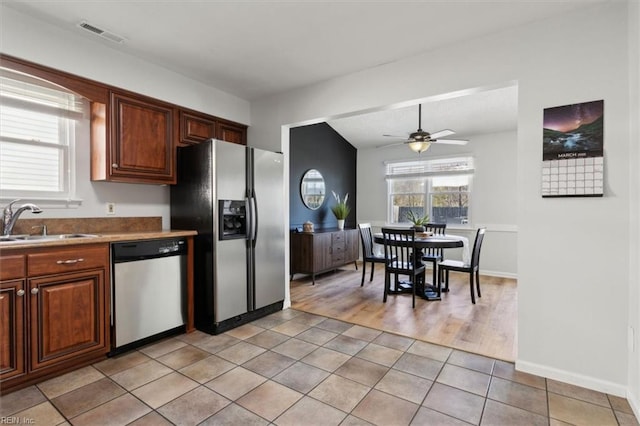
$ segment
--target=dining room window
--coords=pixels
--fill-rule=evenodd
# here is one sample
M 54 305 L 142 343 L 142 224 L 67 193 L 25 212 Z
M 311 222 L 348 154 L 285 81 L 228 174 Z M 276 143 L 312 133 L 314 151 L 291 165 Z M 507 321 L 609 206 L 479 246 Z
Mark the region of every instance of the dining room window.
M 464 226 L 470 223 L 470 203 L 474 168 L 472 157 L 455 157 L 385 163 L 387 187 L 387 222 L 393 224 L 408 224 L 407 214 L 411 211 L 416 215 L 423 216 L 428 214 L 430 222 Z
M 0 77 L 0 192 L 3 199 L 22 198 L 32 200 L 69 200 L 73 197 L 75 189 L 74 147 L 76 123 L 84 117 L 85 100 L 63 88 L 35 77 L 11 70 L 2 67 Z

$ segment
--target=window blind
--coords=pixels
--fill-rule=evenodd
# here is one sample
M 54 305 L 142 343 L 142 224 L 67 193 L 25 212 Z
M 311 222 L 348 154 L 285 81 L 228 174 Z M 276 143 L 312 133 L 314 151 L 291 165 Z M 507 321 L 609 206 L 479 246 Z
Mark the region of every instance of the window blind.
M 426 177 L 431 176 L 453 175 L 468 174 L 474 172 L 474 166 L 473 157 L 458 157 L 454 158 L 450 158 L 423 160 L 403 161 L 393 161 L 385 162 L 386 175 L 387 179 L 394 178 Z

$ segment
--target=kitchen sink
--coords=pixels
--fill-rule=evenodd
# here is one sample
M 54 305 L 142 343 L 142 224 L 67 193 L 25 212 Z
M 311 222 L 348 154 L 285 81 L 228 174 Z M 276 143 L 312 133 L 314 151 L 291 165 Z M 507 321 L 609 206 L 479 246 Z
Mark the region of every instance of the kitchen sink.
M 72 239 L 91 238 L 95 238 L 100 236 L 95 234 L 73 233 L 63 234 L 39 235 L 20 235 L 0 236 L 0 243 L 5 242 L 39 242 L 52 241 L 64 239 Z

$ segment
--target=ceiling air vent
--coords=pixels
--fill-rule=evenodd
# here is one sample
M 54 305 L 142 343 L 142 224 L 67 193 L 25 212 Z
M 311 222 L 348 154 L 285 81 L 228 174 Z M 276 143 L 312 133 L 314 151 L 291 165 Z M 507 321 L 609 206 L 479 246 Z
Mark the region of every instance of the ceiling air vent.
M 86 22 L 87 21 L 83 21 L 78 24 L 79 27 L 94 34 L 116 43 L 122 44 L 126 40 L 125 38 L 106 30 L 104 30 L 96 26 Z

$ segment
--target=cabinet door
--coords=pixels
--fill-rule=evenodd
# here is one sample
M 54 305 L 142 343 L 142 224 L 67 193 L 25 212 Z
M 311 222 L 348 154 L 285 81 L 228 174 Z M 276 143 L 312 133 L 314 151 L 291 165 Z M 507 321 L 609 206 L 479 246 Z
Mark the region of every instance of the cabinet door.
M 31 369 L 35 370 L 72 358 L 98 350 L 106 353 L 105 284 L 104 270 L 100 269 L 29 279 L 30 300 L 31 350 Z
M 207 116 L 190 113 L 181 110 L 180 115 L 180 143 L 184 145 L 196 144 L 212 138 L 216 138 L 216 123 L 214 119 Z
M 346 240 L 345 244 L 346 248 L 345 258 L 345 262 L 350 262 L 355 261 L 359 258 L 359 253 L 360 239 L 359 232 L 357 229 L 345 230 L 345 236 Z
M 175 183 L 174 158 L 174 145 L 173 110 L 172 106 L 111 92 L 111 164 L 106 165 L 110 170 L 110 180 L 116 181 L 162 183 Z
M 216 128 L 216 138 L 225 141 L 243 145 L 246 145 L 246 127 L 238 124 L 234 124 L 226 122 L 218 122 Z
M 314 272 L 316 272 L 331 269 L 333 265 L 332 233 L 319 233 L 314 235 Z
M 14 280 L 10 281 L 0 282 L 0 381 L 25 374 L 25 309 L 25 280 Z

